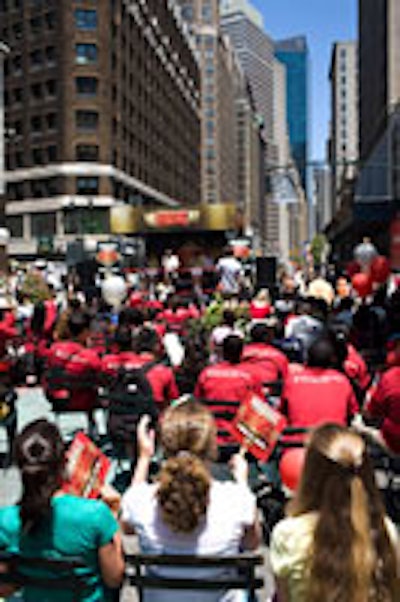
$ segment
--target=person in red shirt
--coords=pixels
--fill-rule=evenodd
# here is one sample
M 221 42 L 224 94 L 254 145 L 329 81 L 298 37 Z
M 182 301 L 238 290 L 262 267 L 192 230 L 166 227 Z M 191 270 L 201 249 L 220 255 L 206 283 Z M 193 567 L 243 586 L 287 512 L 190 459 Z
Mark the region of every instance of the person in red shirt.
M 161 412 L 172 401 L 179 397 L 179 391 L 175 379 L 173 370 L 160 362 L 161 346 L 160 341 L 155 331 L 148 328 L 143 328 L 138 335 L 135 342 L 136 352 L 133 351 L 131 345 L 128 340 L 129 335 L 125 335 L 125 341 L 121 347 L 121 340 L 119 341 L 120 353 L 104 356 L 102 362 L 102 369 L 105 374 L 116 374 L 121 366 L 127 370 L 132 369 L 139 369 L 153 364 L 146 373 L 146 377 L 151 387 L 153 394 L 153 398 Z
M 86 343 L 89 337 L 90 317 L 82 311 L 71 314 L 68 320 L 68 330 L 72 339 L 53 343 L 48 353 L 47 361 L 50 372 L 52 368 L 61 368 L 65 371 L 66 381 L 70 375 L 77 385 L 82 378 L 82 386 L 73 387 L 70 391 L 49 389 L 49 371 L 45 378 L 45 392 L 50 399 L 58 400 L 69 399 L 68 411 L 85 411 L 88 415 L 90 427 L 94 426 L 93 410 L 98 406 L 96 381 L 101 369 L 101 361 L 96 352 L 86 347 Z
M 216 414 L 222 410 L 232 416 L 223 418 L 216 416 L 219 443 L 225 445 L 233 441 L 232 437 L 228 434 L 226 426 L 235 415 L 239 405 L 252 393 L 261 394 L 260 388 L 253 377 L 240 365 L 243 348 L 243 340 L 235 335 L 230 335 L 223 340 L 223 361 L 205 368 L 200 374 L 194 392 L 195 397 L 206 402 L 212 412 Z M 218 405 L 218 401 L 229 401 L 238 404 L 228 408 L 222 405 Z
M 284 353 L 283 353 L 272 345 L 272 341 L 274 337 L 274 329 L 271 321 L 271 328 L 269 324 L 261 323 L 255 324 L 250 331 L 251 343 L 245 345 L 242 356 L 242 363 L 241 367 L 254 377 L 258 384 L 262 387 L 268 384 L 282 383 L 285 379 L 288 373 L 288 360 Z
M 343 356 L 346 354 L 342 361 L 342 368 L 344 372 L 356 387 L 360 394 L 360 398 L 363 398 L 371 382 L 371 376 L 369 373 L 367 365 L 364 359 L 354 346 L 349 342 L 350 334 L 350 329 L 347 324 L 340 322 L 334 322 L 331 326 L 331 330 L 335 338 L 340 344 L 343 349 Z
M 282 397 L 281 412 L 287 416 L 289 427 L 300 428 L 312 428 L 327 422 L 331 422 L 346 425 L 360 410 L 351 383 L 345 375 L 336 370 L 331 368 L 335 360 L 335 351 L 332 343 L 329 339 L 320 337 L 309 348 L 307 365 L 301 370 L 290 371 L 286 380 Z
M 253 300 L 251 301 L 249 309 L 250 316 L 252 320 L 262 320 L 270 316 L 272 312 L 270 295 L 268 289 L 261 289 Z
M 380 422 L 380 429 L 375 429 L 359 424 L 359 430 L 371 435 L 375 441 L 387 449 L 396 454 L 400 454 L 400 365 L 390 368 L 383 374 L 365 408 L 363 415 L 367 418 L 378 419 Z

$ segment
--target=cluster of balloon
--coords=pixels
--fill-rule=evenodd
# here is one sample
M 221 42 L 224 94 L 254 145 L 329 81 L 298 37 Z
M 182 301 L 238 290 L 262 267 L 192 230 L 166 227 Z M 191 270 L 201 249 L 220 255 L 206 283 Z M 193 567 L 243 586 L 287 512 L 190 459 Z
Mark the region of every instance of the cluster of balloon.
M 389 261 L 386 257 L 378 255 L 377 251 L 373 244 L 367 238 L 361 244 L 357 246 L 354 252 L 354 261 L 350 262 L 347 267 L 348 274 L 351 277 L 352 287 L 360 297 L 364 299 L 370 295 L 374 289 L 374 285 L 379 285 L 383 284 L 388 280 L 391 270 Z
M 279 469 L 281 480 L 283 485 L 292 492 L 296 491 L 300 482 L 301 477 L 304 465 L 306 452 L 304 448 L 294 448 L 286 451 L 283 455 L 279 465 Z

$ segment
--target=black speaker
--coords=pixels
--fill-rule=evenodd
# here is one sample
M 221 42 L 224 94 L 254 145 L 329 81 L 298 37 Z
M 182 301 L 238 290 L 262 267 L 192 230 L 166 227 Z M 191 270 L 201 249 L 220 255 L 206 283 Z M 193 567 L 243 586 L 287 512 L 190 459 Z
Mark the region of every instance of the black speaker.
M 276 283 L 277 267 L 277 261 L 275 257 L 260 257 L 256 259 L 256 289 L 259 290 L 263 288 L 267 288 L 271 290 L 275 288 Z

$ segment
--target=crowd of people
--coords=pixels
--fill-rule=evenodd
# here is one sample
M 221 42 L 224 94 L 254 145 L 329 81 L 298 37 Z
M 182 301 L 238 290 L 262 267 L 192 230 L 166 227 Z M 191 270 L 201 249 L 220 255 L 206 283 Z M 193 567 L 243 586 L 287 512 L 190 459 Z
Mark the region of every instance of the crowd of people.
M 90 436 L 100 442 L 95 409 L 105 408 L 110 438 L 125 438 L 133 479 L 121 496 L 108 486 L 102 493 L 103 501 L 83 500 L 62 492 L 66 448 L 56 427 L 44 419 L 31 423 L 16 438 L 13 457 L 21 473 L 23 492 L 18 505 L 0 509 L 0 550 L 83 558 L 88 566 L 87 588 L 81 600 L 107 600 L 108 588 L 117 588 L 123 579 L 124 562 L 121 532 L 136 533 L 143 553 L 228 555 L 255 549 L 262 543 L 262 520 L 249 477 L 248 459 L 231 434 L 229 424 L 248 395 L 256 395 L 283 415 L 289 427 L 282 440 L 294 440 L 289 428 L 305 429 L 295 442 L 306 448 L 305 462 L 296 491 L 291 492 L 285 518 L 271 526 L 270 559 L 276 582 L 276 599 L 280 602 L 373 602 L 394 602 L 399 599 L 397 576 L 399 544 L 396 527 L 385 508 L 376 484 L 370 455 L 394 457 L 400 450 L 400 287 L 389 294 L 384 283 L 362 299 L 351 287 L 350 280 L 343 273 L 331 281 L 316 276 L 308 283 L 283 274 L 278 287 L 251 293 L 241 286 L 236 260 L 228 254 L 219 266 L 220 284 L 213 295 L 178 296 L 173 290 L 174 265 L 167 275 L 172 294 L 164 301 L 145 290 L 130 290 L 120 308 L 108 306 L 98 295 L 87 298 L 76 283 L 61 300 L 49 287 L 48 299 L 32 304 L 16 292 L 16 304 L 3 303 L 0 319 L 0 354 L 2 398 L 18 384 L 39 384 L 54 408 L 87 413 Z M 188 593 L 155 590 L 146 594 L 145 600 L 242 600 L 238 592 Z M 124 389 L 135 392 L 138 408 L 115 409 L 112 399 Z M 8 402 L 10 416 L 1 416 L 13 440 L 17 423 L 6 420 L 19 409 L 14 394 Z M 29 587 L 26 600 L 53 599 Z M 0 595 L 8 595 L 17 587 L 13 583 L 0 587 Z M 53 379 L 62 372 L 71 388 Z M 230 402 L 230 411 L 220 412 L 221 403 Z M 154 458 L 163 458 L 155 473 Z M 266 475 L 258 462 L 256 469 Z

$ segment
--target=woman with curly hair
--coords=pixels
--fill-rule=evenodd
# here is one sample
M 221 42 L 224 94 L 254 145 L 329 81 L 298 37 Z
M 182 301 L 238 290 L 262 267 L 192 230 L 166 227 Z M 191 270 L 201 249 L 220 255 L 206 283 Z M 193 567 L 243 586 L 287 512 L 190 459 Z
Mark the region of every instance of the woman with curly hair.
M 270 550 L 272 567 L 276 576 L 279 602 L 395 602 L 400 599 L 397 587 L 398 539 L 396 528 L 386 516 L 375 482 L 373 469 L 366 452 L 365 442 L 360 436 L 348 428 L 334 424 L 327 424 L 315 430 L 309 443 L 301 482 L 297 494 L 289 507 L 289 516 L 279 523 L 273 531 Z
M 253 549 L 257 547 L 260 536 L 255 499 L 247 484 L 248 469 L 246 461 L 238 455 L 233 458 L 232 467 L 235 482 L 218 482 L 213 480 L 210 471 L 210 466 L 217 453 L 215 421 L 209 411 L 198 402 L 189 400 L 167 410 L 161 422 L 161 438 L 166 458 L 155 484 L 148 484 L 147 479 L 150 461 L 154 451 L 154 433 L 148 430 L 148 419 L 142 419 L 138 429 L 139 458 L 131 486 L 124 496 L 122 502 L 122 520 L 126 529 L 133 530 L 138 534 L 141 548 L 144 553 L 215 555 L 237 554 L 240 549 Z M 236 601 L 236 593 L 194 592 L 183 592 L 154 590 L 145 593 L 145 602 L 173 602 L 184 601 L 199 602 Z M 207 569 L 190 570 L 190 577 L 208 578 L 218 574 Z M 172 576 L 182 576 L 182 570 L 176 569 Z

